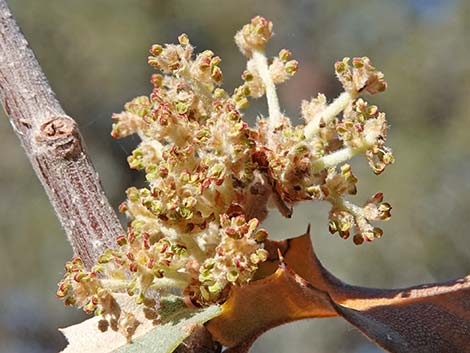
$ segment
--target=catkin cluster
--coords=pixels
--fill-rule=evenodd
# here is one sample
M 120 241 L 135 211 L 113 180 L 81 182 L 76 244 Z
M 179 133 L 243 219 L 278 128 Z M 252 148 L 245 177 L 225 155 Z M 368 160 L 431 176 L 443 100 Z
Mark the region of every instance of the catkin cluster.
M 269 233 L 260 226 L 270 207 L 277 207 L 284 216 L 290 217 L 295 202 L 317 200 L 331 202 L 329 230 L 345 239 L 352 236 L 354 243 L 359 244 L 380 237 L 383 231 L 371 222 L 389 219 L 391 206 L 384 202 L 382 193 L 375 194 L 361 207 L 347 200 L 347 196 L 356 194 L 357 179 L 347 161 L 357 155 L 365 155 L 374 173 L 379 174 L 394 160 L 391 151 L 386 145 L 387 125 L 384 113 L 360 97 L 364 94 L 374 95 L 387 89 L 382 73 L 374 68 L 367 57 L 340 60 L 335 65 L 336 74 L 345 91 L 329 104 L 324 94 L 301 102 L 301 114 L 305 124 L 295 126 L 280 108 L 275 87 L 296 73 L 298 65 L 286 48 L 269 61 L 264 48 L 273 35 L 271 22 L 258 16 L 236 34 L 235 41 L 248 60 L 242 84 L 230 93 L 221 87 L 223 77 L 220 58 L 209 50 L 196 54 L 185 33 L 178 37 L 179 44 L 153 45 L 147 62 L 159 72 L 151 77 L 153 89 L 149 96 L 138 97 L 126 104 L 123 112 L 113 115 L 112 136 L 116 138 L 137 134 L 141 141 L 128 160 L 130 167 L 144 171 L 148 184 L 145 188 L 130 187 L 127 191 L 127 198 L 119 208 L 130 218 L 127 233 L 116 239 L 117 246 L 104 252 L 91 271 L 85 270 L 78 258 L 66 265 L 66 273 L 57 293 L 68 304 L 74 304 L 89 312 L 106 316 L 113 293 L 126 292 L 148 307 L 153 314 L 158 311 L 158 296 L 177 292 L 199 306 L 225 301 L 231 287 L 248 285 L 259 265 L 269 258 L 263 244 Z M 251 127 L 245 122 L 243 110 L 252 98 L 267 97 L 269 112 L 265 117 L 258 118 L 256 126 Z

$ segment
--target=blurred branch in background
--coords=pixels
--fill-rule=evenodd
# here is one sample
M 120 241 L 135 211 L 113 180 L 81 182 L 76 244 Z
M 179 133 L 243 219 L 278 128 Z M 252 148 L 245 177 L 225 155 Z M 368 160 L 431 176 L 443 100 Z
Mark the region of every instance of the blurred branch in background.
M 386 111 L 391 123 L 389 142 L 398 161 L 379 178 L 371 177 L 364 160 L 353 166 L 361 180 L 358 191 L 363 196 L 381 189 L 394 206 L 393 220 L 387 224 L 382 240 L 359 248 L 328 235 L 325 227 L 327 210 L 301 206 L 296 209 L 292 220 L 280 222 L 276 215 L 264 225 L 280 237 L 295 233 L 301 234 L 310 221 L 317 250 L 326 266 L 348 282 L 370 286 L 399 287 L 463 276 L 470 271 L 470 249 L 468 245 L 468 215 L 470 211 L 470 116 L 468 102 L 470 87 L 469 35 L 470 2 L 463 0 L 442 1 L 400 0 L 330 1 L 300 0 L 295 2 L 239 0 L 217 3 L 207 0 L 197 2 L 144 0 L 131 3 L 125 0 L 104 1 L 10 0 L 10 4 L 61 103 L 77 121 L 104 187 L 114 207 L 125 198 L 124 191 L 127 186 L 137 184 L 138 173 L 129 172 L 125 158 L 137 141 L 130 139 L 116 142 L 109 136 L 112 112 L 121 110 L 122 103 L 139 94 L 148 94 L 151 88 L 147 81 L 151 71 L 146 65 L 147 49 L 154 43 L 174 42 L 179 33 L 187 32 L 199 51 L 210 48 L 223 59 L 221 65 L 229 88 L 238 85 L 244 60 L 230 38 L 241 25 L 258 13 L 270 18 L 276 25 L 277 35 L 273 38 L 271 55 L 276 54 L 286 42 L 300 64 L 297 76 L 279 90 L 281 103 L 292 117 L 298 115 L 300 100 L 321 92 L 332 97 L 340 93 L 330 64 L 344 56 L 367 55 L 382 69 L 389 83 L 388 93 L 371 101 Z M 56 286 L 71 251 L 42 190 L 39 186 L 7 120 L 0 120 L 1 171 L 0 176 L 0 352 L 55 352 L 65 345 L 55 328 L 79 321 L 78 315 L 62 307 L 54 297 Z M 313 346 L 317 352 L 378 352 L 365 339 L 337 320 L 324 319 L 299 322 L 276 329 L 261 337 L 254 352 L 311 352 Z M 253 120 L 262 109 L 255 105 L 250 110 Z

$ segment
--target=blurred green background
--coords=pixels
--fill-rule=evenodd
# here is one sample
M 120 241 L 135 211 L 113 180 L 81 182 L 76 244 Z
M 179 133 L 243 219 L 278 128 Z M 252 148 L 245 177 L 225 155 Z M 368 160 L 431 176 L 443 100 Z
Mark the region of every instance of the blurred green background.
M 280 101 L 290 117 L 298 117 L 300 100 L 323 92 L 332 100 L 341 90 L 334 77 L 333 62 L 345 56 L 369 56 L 374 64 L 385 73 L 390 88 L 386 93 L 369 99 L 387 113 L 391 128 L 389 142 L 398 161 L 379 177 L 374 176 L 362 158 L 353 163 L 360 182 L 356 202 L 360 204 L 376 191 L 383 191 L 393 207 L 393 219 L 384 225 L 385 234 L 382 239 L 359 247 L 329 235 L 327 229 L 328 205 L 319 203 L 298 205 L 292 220 L 282 220 L 275 211 L 265 223 L 275 238 L 302 234 L 309 221 L 312 225 L 312 238 L 320 258 L 333 273 L 350 283 L 370 286 L 401 287 L 419 283 L 449 279 L 470 273 L 470 248 L 468 235 L 470 202 L 470 3 L 466 0 L 399 0 L 259 1 L 239 0 L 235 1 L 67 0 L 10 0 L 11 7 L 65 110 L 77 120 L 108 196 L 115 207 L 123 200 L 125 187 L 142 183 L 142 176 L 127 169 L 126 156 L 138 142 L 136 138 L 116 141 L 110 137 L 111 113 L 120 111 L 127 99 L 150 92 L 149 76 L 152 71 L 146 64 L 147 51 L 152 43 L 174 42 L 179 33 L 186 31 L 198 50 L 211 49 L 221 56 L 226 85 L 231 89 L 239 84 L 245 61 L 233 43 L 233 34 L 254 15 L 261 14 L 273 21 L 276 34 L 268 49 L 273 56 L 283 47 L 291 49 L 301 64 L 297 76 L 279 89 Z M 61 278 L 64 262 L 72 256 L 71 249 L 6 117 L 1 113 L 0 134 L 0 353 L 56 352 L 66 345 L 57 329 L 80 321 L 84 316 L 55 299 L 56 284 Z M 253 352 L 314 352 L 382 352 L 340 319 L 319 319 L 294 323 L 270 331 L 257 341 Z M 249 108 L 247 116 L 250 120 L 266 110 L 264 101 Z

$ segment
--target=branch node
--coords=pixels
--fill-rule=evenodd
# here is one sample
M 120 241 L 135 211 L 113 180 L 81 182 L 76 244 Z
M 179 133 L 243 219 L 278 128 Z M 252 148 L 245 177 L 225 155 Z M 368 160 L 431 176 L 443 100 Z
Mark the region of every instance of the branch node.
M 77 159 L 82 154 L 82 145 L 77 126 L 74 120 L 67 116 L 59 116 L 51 119 L 42 124 L 36 137 L 36 141 L 40 143 L 48 149 L 52 151 L 61 158 L 69 160 Z

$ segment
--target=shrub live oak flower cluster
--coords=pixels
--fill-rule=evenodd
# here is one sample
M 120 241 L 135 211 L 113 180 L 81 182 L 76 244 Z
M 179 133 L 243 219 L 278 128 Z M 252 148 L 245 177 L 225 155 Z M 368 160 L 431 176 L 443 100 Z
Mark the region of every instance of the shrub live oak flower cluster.
M 371 223 L 390 219 L 391 206 L 384 202 L 382 193 L 375 194 L 361 207 L 347 200 L 346 196 L 356 194 L 357 179 L 347 161 L 357 155 L 365 155 L 374 173 L 379 174 L 394 160 L 391 151 L 386 145 L 387 125 L 384 113 L 360 97 L 385 91 L 386 85 L 382 73 L 374 68 L 367 57 L 345 58 L 335 64 L 335 73 L 345 90 L 330 104 L 323 94 L 301 103 L 301 114 L 305 124 L 296 126 L 281 112 L 275 87 L 295 74 L 298 65 L 286 48 L 269 61 L 265 54 L 265 46 L 272 36 L 272 22 L 256 16 L 236 34 L 235 41 L 248 60 L 246 69 L 242 75 L 243 83 L 231 93 L 221 87 L 223 75 L 220 67 L 221 59 L 208 49 L 196 55 L 186 34 L 179 36 L 179 44 L 153 45 L 147 62 L 162 74 L 152 75 L 153 90 L 149 96 L 138 97 L 127 103 L 123 112 L 114 115 L 113 137 L 122 138 L 136 133 L 142 141 L 128 159 L 130 167 L 145 172 L 148 186 L 144 188 L 131 187 L 127 191 L 127 200 L 119 207 L 130 219 L 127 234 L 118 237 L 116 247 L 105 251 L 91 270 L 86 270 L 78 257 L 65 264 L 66 273 L 56 294 L 66 303 L 103 317 L 99 329 L 121 329 L 125 335 L 131 334 L 135 324 L 131 313 L 116 315 L 119 310 L 113 295 L 126 292 L 144 306 L 147 319 L 158 321 L 159 298 L 171 293 L 183 296 L 194 305 L 202 306 L 225 301 L 232 286 L 243 286 L 249 283 L 259 266 L 269 255 L 263 244 L 269 233 L 260 226 L 270 208 L 277 207 L 283 216 L 290 217 L 294 203 L 307 200 L 318 200 L 330 202 L 329 230 L 345 239 L 351 237 L 356 245 L 382 236 L 382 230 Z M 259 117 L 255 127 L 250 127 L 244 120 L 243 109 L 247 107 L 250 99 L 266 96 L 269 110 L 268 117 Z

